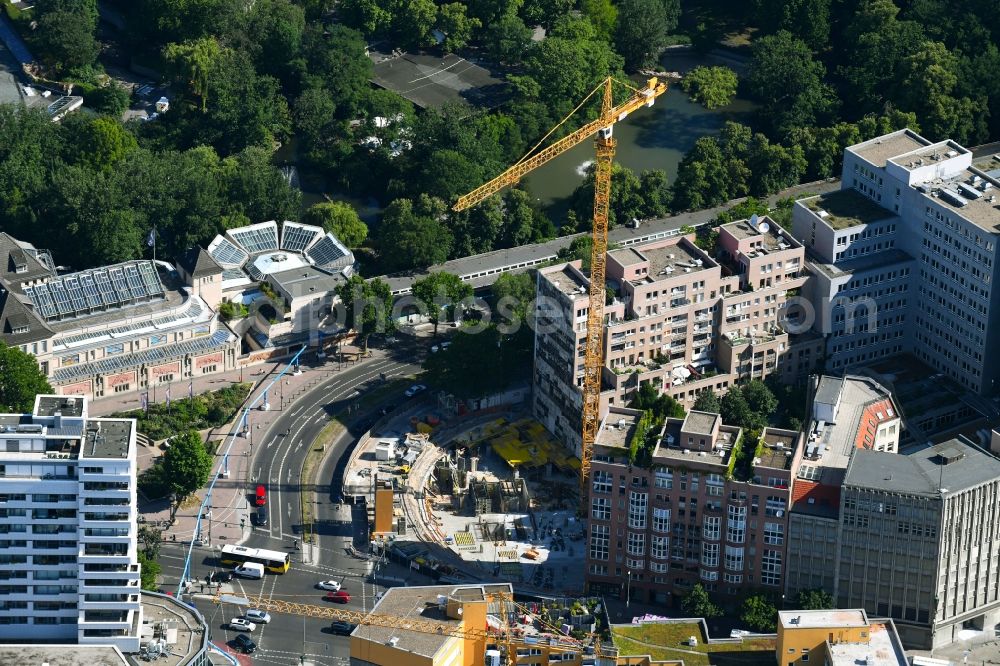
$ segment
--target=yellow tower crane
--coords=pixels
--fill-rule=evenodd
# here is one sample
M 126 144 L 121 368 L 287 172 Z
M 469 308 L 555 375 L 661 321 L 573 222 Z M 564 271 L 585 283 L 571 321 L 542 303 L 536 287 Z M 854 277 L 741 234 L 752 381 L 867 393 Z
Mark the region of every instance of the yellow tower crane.
M 616 143 L 613 137 L 613 126 L 633 111 L 645 106 L 652 106 L 656 98 L 666 92 L 668 86 L 654 78 L 649 79 L 645 88 L 639 89 L 623 84 L 633 90 L 633 95 L 623 103 L 614 106 L 612 94 L 613 78 L 608 77 L 575 108 L 573 114 L 599 90 L 603 89 L 600 117 L 535 153 L 541 142 L 519 161 L 495 178 L 458 199 L 453 209 L 460 211 L 480 203 L 503 188 L 514 184 L 531 171 L 596 134 L 595 189 L 588 313 L 586 336 L 583 393 L 581 465 L 581 501 L 586 502 L 587 491 L 593 447 L 599 426 L 599 406 L 601 383 L 603 310 L 605 299 L 605 258 L 607 247 L 608 215 L 610 200 L 612 164 Z M 568 115 L 543 138 L 542 143 L 568 119 Z
M 580 656 L 582 664 L 586 655 L 592 655 L 596 666 L 608 666 L 615 663 L 617 651 L 604 649 L 597 635 L 590 635 L 590 644 L 560 633 L 559 629 L 539 618 L 543 628 L 549 632 L 542 641 L 515 634 L 511 627 L 511 615 L 517 613 L 530 614 L 529 609 L 515 602 L 508 593 L 488 593 L 485 601 L 498 604 L 500 628 L 470 626 L 468 622 L 453 624 L 430 619 L 398 616 L 393 614 L 359 611 L 287 601 L 271 597 L 218 595 L 213 599 L 216 604 L 229 603 L 267 611 L 315 618 L 344 621 L 359 626 L 380 627 L 482 641 L 492 641 L 501 647 L 508 666 L 517 666 L 517 647 L 544 645 L 552 652 L 564 652 Z M 472 663 L 481 664 L 483 660 L 477 659 Z

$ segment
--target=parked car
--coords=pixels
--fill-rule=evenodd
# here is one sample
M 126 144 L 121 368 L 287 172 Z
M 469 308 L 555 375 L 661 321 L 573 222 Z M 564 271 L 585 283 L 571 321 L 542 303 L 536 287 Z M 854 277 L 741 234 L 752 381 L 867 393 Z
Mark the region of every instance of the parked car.
M 267 498 L 267 494 L 266 489 L 264 485 L 259 485 L 256 487 L 255 498 L 255 506 L 262 507 L 266 505 Z
M 407 397 L 412 397 L 421 392 L 426 390 L 427 386 L 420 384 L 414 384 L 403 393 Z
M 257 510 L 254 516 L 255 521 L 258 526 L 262 527 L 267 526 L 268 515 L 266 507 L 262 506 L 257 509 Z
M 269 613 L 264 610 L 258 609 L 248 609 L 245 614 L 246 619 L 254 623 L 267 624 L 271 621 L 271 617 Z
M 331 625 L 332 632 L 337 635 L 348 636 L 353 632 L 357 625 L 344 621 L 334 621 Z
M 240 633 L 228 643 L 238 650 L 246 654 L 251 654 L 255 652 L 257 648 L 256 644 L 248 635 Z
M 324 590 L 334 591 L 338 591 L 341 589 L 341 585 L 338 581 L 332 580 L 322 581 L 316 586 Z
M 240 631 L 251 632 L 255 630 L 255 625 L 247 619 L 243 618 L 232 618 L 229 623 L 229 628 L 236 631 Z
M 328 592 L 325 596 L 325 600 L 340 603 L 348 603 L 351 599 L 350 595 L 347 591 L 340 589 L 342 590 Z
M 216 571 L 211 574 L 210 578 L 210 582 L 215 583 L 230 583 L 233 579 L 233 574 L 228 571 Z

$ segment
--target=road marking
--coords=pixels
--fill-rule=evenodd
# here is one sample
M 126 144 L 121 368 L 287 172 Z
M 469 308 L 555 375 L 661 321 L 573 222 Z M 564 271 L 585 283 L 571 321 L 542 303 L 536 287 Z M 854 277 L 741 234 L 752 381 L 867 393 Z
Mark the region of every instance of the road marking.
M 288 502 L 287 505 L 287 512 L 289 516 L 291 518 L 292 506 L 291 502 Z

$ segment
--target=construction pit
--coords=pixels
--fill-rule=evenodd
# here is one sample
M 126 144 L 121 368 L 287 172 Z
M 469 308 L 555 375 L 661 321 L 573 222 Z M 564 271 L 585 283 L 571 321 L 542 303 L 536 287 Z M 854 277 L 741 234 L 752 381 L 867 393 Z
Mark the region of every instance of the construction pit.
M 579 461 L 552 439 L 541 424 L 528 418 L 513 420 L 498 418 L 473 428 L 456 437 L 436 464 L 424 487 L 426 502 L 444 537 L 444 544 L 464 560 L 478 565 L 501 579 L 534 587 L 544 592 L 569 593 L 583 591 L 583 570 L 577 564 L 584 555 L 584 530 L 577 518 Z
M 371 486 L 370 524 L 375 524 L 376 487 L 393 486 L 393 533 L 374 536 L 379 545 L 415 541 L 432 542 L 453 560 L 460 558 L 458 570 L 473 578 L 493 577 L 548 594 L 574 594 L 584 590 L 584 530 L 578 519 L 580 460 L 552 438 L 540 423 L 522 415 L 472 419 L 464 429 L 457 423 L 437 423 L 430 429 L 422 418 L 418 427 L 398 421 L 371 435 L 356 454 L 347 474 L 359 483 Z

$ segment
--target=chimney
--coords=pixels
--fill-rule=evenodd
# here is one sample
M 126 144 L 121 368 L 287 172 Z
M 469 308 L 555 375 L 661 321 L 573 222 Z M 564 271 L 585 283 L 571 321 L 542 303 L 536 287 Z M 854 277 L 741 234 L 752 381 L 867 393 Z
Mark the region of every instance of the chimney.
M 53 413 L 53 428 L 62 428 L 62 412 L 58 410 Z

